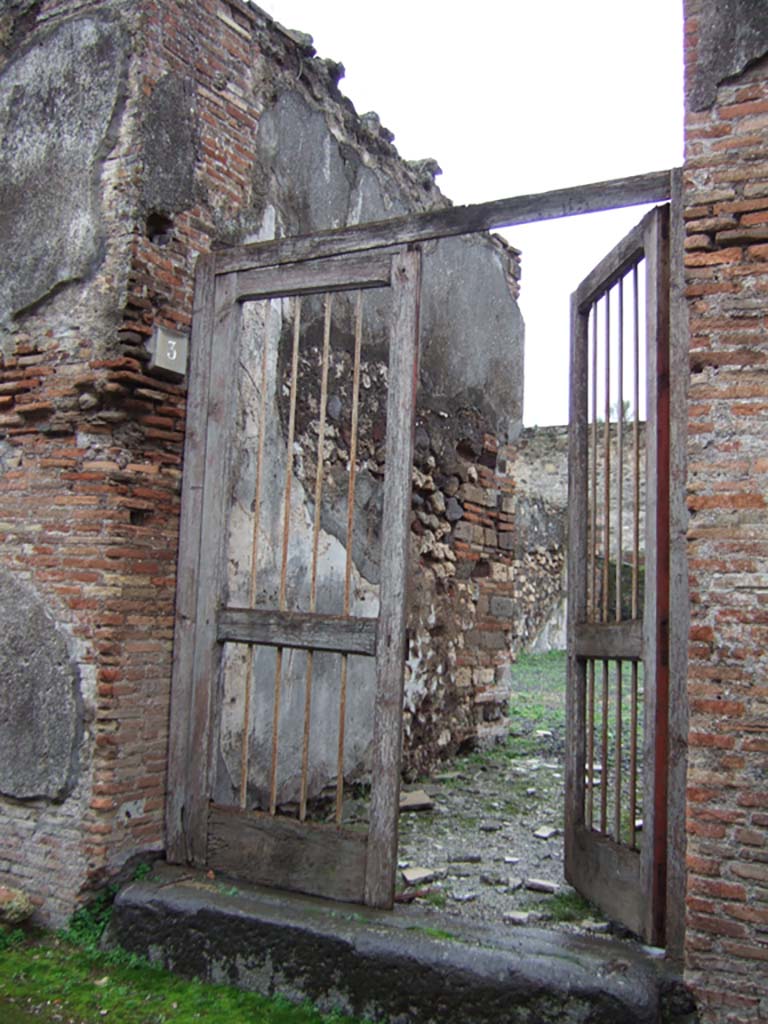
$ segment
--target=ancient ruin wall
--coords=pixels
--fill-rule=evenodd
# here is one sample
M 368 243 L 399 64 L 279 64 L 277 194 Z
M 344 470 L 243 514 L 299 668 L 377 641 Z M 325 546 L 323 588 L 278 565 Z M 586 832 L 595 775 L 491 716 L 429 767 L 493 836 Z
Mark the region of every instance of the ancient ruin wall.
M 688 856 L 686 972 L 700 999 L 704 1021 L 722 1023 L 768 1020 L 768 658 L 766 603 L 768 564 L 766 497 L 768 490 L 768 222 L 768 22 L 764 5 L 745 1 L 686 0 L 687 103 L 685 180 L 686 278 L 690 331 L 690 386 L 688 410 L 688 545 L 692 627 L 689 645 L 689 687 Z
M 194 260 L 214 244 L 293 233 L 446 204 L 433 184 L 434 163 L 405 164 L 374 115 L 358 118 L 336 87 L 341 68 L 316 58 L 307 37 L 285 32 L 240 0 L 167 3 L 125 0 L 13 0 L 0 15 L 0 225 L 5 244 L 18 255 L 19 273 L 5 276 L 0 294 L 0 584 L 10 600 L 1 604 L 4 635 L 25 615 L 34 628 L 3 667 L 2 761 L 12 762 L 17 743 L 43 733 L 56 751 L 47 779 L 20 765 L 0 779 L 0 878 L 27 884 L 49 920 L 61 920 L 82 888 L 96 884 L 133 854 L 162 847 L 175 570 L 186 387 L 150 371 L 147 343 L 156 324 L 183 331 L 190 326 Z M 518 551 L 497 451 L 519 427 L 522 393 L 521 325 L 515 303 L 517 254 L 500 243 L 460 238 L 426 246 L 421 409 L 413 541 L 423 571 L 414 574 L 408 725 L 411 770 L 434 762 L 458 720 L 460 741 L 499 733 L 505 694 L 496 674 L 528 627 L 515 619 L 513 596 L 527 583 L 509 578 Z M 470 314 L 470 294 L 493 313 L 483 323 Z M 323 173 L 311 172 L 322 153 Z

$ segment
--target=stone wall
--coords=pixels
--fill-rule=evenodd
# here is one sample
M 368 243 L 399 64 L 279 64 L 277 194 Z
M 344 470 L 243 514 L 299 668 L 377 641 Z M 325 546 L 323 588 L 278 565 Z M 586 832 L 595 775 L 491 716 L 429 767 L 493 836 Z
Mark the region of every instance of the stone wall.
M 568 500 L 568 426 L 530 427 L 523 430 L 516 444 L 509 447 L 505 474 L 513 481 L 518 528 L 525 522 L 525 531 L 532 543 L 538 538 L 539 544 L 546 548 L 557 538 L 564 543 L 567 532 Z M 533 651 L 564 649 L 566 645 L 567 581 L 563 564 L 559 585 L 555 592 L 550 584 L 532 589 L 527 597 L 538 605 L 541 594 L 557 594 L 553 601 L 545 603 L 534 630 L 524 638 L 524 647 Z M 640 551 L 644 551 L 645 441 L 645 423 L 639 425 L 641 471 L 639 532 L 640 536 Z M 625 431 L 623 446 L 623 477 L 626 482 L 632 480 L 635 469 L 631 425 Z M 627 499 L 627 486 L 622 507 L 622 527 L 625 544 L 633 537 L 632 501 Z M 612 478 L 615 482 L 619 460 L 618 431 L 614 423 L 610 431 L 609 454 Z M 618 487 L 613 483 L 610 496 L 611 523 L 615 524 Z M 599 442 L 598 476 L 603 476 L 602 437 Z M 626 549 L 625 558 L 631 562 L 631 550 Z M 598 521 L 598 531 L 602 528 L 601 517 Z
M 688 540 L 691 622 L 689 658 L 688 876 L 686 970 L 701 1003 L 704 1020 L 718 1023 L 768 1020 L 768 640 L 766 608 L 768 573 L 768 370 L 768 134 L 768 21 L 764 4 L 741 0 L 686 0 L 687 105 L 685 179 L 686 279 L 690 329 L 690 385 L 688 411 Z
M 148 342 L 157 326 L 185 332 L 191 323 L 194 260 L 216 244 L 278 236 L 447 205 L 434 184 L 435 162 L 405 163 L 375 114 L 359 117 L 337 89 L 341 66 L 316 57 L 308 37 L 282 30 L 256 8 L 237 1 L 13 0 L 0 15 L 0 235 L 19 261 L 0 287 L 0 583 L 9 600 L 0 604 L 3 635 L 25 614 L 35 628 L 0 660 L 4 695 L 0 707 L 0 761 L 10 764 L 23 737 L 44 737 L 52 756 L 47 778 L 22 761 L 0 779 L 0 879 L 28 885 L 48 921 L 61 921 L 75 901 L 140 852 L 162 849 L 173 613 L 186 388 L 151 368 Z M 408 771 L 420 770 L 459 745 L 502 736 L 506 688 L 503 666 L 534 626 L 530 611 L 519 613 L 515 596 L 534 586 L 542 558 L 561 570 L 561 541 L 548 553 L 515 533 L 515 507 L 502 458 L 519 427 L 522 403 L 522 326 L 515 300 L 519 270 L 516 252 L 489 238 L 448 240 L 425 246 L 420 432 L 415 473 L 410 673 L 407 699 Z M 481 321 L 472 314 L 469 299 L 480 294 L 490 315 Z

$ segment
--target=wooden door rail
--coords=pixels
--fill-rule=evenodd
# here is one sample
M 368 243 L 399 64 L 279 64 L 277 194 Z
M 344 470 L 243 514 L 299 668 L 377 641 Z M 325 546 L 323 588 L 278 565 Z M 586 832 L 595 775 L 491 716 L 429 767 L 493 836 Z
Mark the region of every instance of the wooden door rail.
M 327 651 L 375 656 L 378 619 L 361 617 L 327 615 L 289 611 L 225 608 L 219 614 L 217 626 L 217 639 L 221 642 L 234 642 Z
M 632 620 L 616 623 L 586 623 L 574 625 L 574 634 L 573 649 L 576 656 L 587 658 L 604 659 L 641 660 L 643 656 L 643 627 L 642 620 Z

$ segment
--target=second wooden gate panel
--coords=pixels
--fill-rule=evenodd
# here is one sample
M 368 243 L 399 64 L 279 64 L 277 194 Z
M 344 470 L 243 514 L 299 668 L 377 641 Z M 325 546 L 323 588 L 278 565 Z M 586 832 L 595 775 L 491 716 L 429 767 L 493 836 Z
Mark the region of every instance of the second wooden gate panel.
M 611 916 L 654 943 L 663 941 L 666 814 L 667 657 L 668 574 L 668 336 L 667 209 L 651 212 L 580 286 L 573 298 L 569 523 L 569 714 L 566 823 L 566 873 L 570 881 Z

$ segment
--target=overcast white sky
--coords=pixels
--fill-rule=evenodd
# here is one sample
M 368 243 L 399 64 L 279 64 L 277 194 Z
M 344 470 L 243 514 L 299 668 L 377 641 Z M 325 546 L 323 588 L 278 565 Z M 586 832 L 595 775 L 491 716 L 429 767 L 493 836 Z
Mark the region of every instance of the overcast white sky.
M 417 0 L 260 0 L 260 5 L 285 26 L 312 34 L 319 55 L 343 62 L 347 72 L 340 86 L 361 114 L 374 109 L 395 136 L 395 144 L 404 159 L 435 157 L 444 171 L 437 184 L 457 204 L 473 203 L 674 167 L 682 163 L 682 0 L 580 0 L 476 0 L 472 3 Z M 523 288 L 520 303 L 526 323 L 526 425 L 566 422 L 569 295 L 594 265 L 641 217 L 641 207 L 511 229 L 504 234 L 523 252 Z

